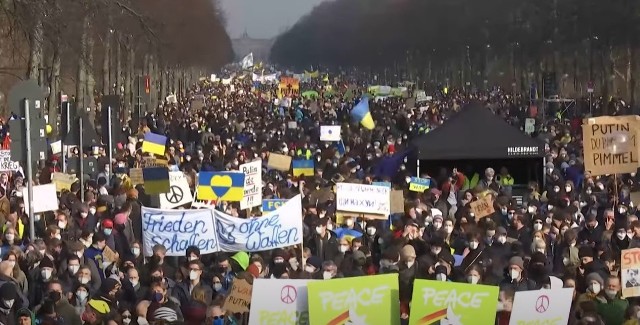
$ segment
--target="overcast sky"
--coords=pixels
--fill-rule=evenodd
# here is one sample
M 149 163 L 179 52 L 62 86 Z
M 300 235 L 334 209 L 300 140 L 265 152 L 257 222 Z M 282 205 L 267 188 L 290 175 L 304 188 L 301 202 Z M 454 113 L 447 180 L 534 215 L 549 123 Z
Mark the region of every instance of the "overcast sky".
M 236 38 L 241 36 L 246 29 L 250 37 L 255 38 L 270 38 L 276 36 L 283 31 L 294 24 L 300 18 L 311 11 L 316 5 L 326 0 L 220 0 L 226 14 L 227 22 L 227 29 L 231 38 Z

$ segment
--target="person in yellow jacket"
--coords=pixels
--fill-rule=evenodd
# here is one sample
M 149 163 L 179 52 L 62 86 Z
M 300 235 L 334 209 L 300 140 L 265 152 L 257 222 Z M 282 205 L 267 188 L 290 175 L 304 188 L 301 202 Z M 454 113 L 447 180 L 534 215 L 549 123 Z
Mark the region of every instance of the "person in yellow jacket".
M 498 176 L 497 174 L 496 180 L 502 187 L 505 194 L 510 196 L 511 194 L 514 183 L 514 179 L 509 173 L 507 168 L 506 167 L 502 167 Z

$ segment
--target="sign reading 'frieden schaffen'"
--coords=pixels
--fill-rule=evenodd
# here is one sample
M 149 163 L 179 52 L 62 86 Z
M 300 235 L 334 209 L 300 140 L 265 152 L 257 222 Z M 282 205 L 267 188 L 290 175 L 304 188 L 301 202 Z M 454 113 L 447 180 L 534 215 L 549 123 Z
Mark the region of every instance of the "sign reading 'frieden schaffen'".
M 595 176 L 608 174 L 629 173 L 636 172 L 640 165 L 639 161 L 640 151 L 640 147 L 637 141 L 640 124 L 640 116 L 632 115 L 628 116 L 605 116 L 594 118 L 588 118 L 583 125 L 583 141 L 585 170 Z

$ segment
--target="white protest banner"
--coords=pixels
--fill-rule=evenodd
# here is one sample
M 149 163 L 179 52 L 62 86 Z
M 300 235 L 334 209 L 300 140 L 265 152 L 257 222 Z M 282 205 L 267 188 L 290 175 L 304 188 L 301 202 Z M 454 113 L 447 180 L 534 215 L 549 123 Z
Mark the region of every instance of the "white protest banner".
M 34 206 L 33 207 L 34 213 L 39 213 L 49 211 L 54 211 L 59 209 L 58 200 L 56 192 L 56 186 L 53 182 L 49 184 L 33 186 L 33 194 L 34 198 L 33 202 Z M 28 188 L 25 186 L 22 190 L 22 194 L 25 204 L 25 211 L 29 211 L 29 203 Z
M 527 118 L 526 117 L 525 122 L 524 132 L 528 134 L 533 134 L 531 133 L 535 132 L 535 128 L 536 120 L 533 118 Z
M 221 251 L 230 252 L 235 252 L 242 251 L 249 252 L 262 251 L 290 246 L 302 243 L 303 237 L 301 196 L 297 195 L 276 210 L 263 215 L 262 217 L 245 219 L 237 218 L 214 209 L 218 242 Z
M 514 299 L 509 325 L 532 324 L 566 324 L 568 323 L 573 295 L 573 288 L 561 288 L 557 289 L 546 289 L 530 291 L 524 291 L 516 292 Z
M 417 90 L 416 93 L 416 102 L 423 102 L 428 101 L 428 99 L 425 91 L 423 90 Z
M 17 162 L 11 161 L 10 154 L 10 150 L 0 150 L 0 171 L 18 171 L 21 165 Z
M 263 279 L 259 278 L 254 280 L 253 287 L 249 325 L 280 324 L 308 324 L 308 306 L 307 283 L 314 280 L 271 279 Z
M 184 256 L 189 246 L 197 246 L 202 254 L 206 254 L 213 253 L 219 250 L 218 242 L 216 236 L 214 217 L 212 210 L 165 210 L 142 207 L 143 245 L 145 256 L 151 256 L 153 246 L 157 244 L 163 245 L 167 250 L 167 256 Z
M 341 126 L 339 125 L 322 125 L 320 130 L 320 140 L 323 141 L 340 141 L 341 139 Z
M 170 188 L 169 192 L 159 195 L 160 203 L 160 208 L 165 209 L 171 209 L 193 202 L 193 196 L 191 193 L 190 188 L 186 176 L 183 172 L 178 171 L 178 172 L 169 172 L 170 184 Z
M 357 212 L 375 214 L 390 215 L 390 196 L 391 188 L 381 186 L 345 183 L 338 183 L 336 197 L 338 211 Z
M 240 202 L 240 209 L 248 209 L 253 207 L 262 205 L 262 160 L 258 158 L 258 160 L 240 165 L 240 169 L 245 175 L 244 194 L 243 198 Z

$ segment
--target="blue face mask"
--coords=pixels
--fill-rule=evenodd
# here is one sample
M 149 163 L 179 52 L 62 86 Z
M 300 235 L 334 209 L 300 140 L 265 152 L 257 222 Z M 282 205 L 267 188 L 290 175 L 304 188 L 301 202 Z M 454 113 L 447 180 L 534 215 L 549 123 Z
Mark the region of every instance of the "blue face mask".
M 164 294 L 160 293 L 157 292 L 153 294 L 152 299 L 154 302 L 158 302 L 162 301 L 163 297 L 163 295 Z
M 222 325 L 224 324 L 224 320 L 221 316 L 220 318 L 216 319 L 213 320 L 213 325 Z
M 107 228 L 103 230 L 104 234 L 107 236 L 111 235 L 112 233 L 112 229 L 108 228 Z

